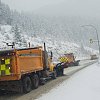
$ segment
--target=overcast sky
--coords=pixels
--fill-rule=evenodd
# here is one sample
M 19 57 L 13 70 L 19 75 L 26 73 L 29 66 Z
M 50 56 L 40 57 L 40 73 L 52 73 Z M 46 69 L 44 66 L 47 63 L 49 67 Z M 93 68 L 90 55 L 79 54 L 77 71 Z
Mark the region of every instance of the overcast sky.
M 26 11 L 30 12 L 28 11 L 32 12 L 33 11 L 41 13 L 41 12 L 43 13 L 47 13 L 51 15 L 54 14 L 58 15 L 56 14 L 64 15 L 62 14 L 71 15 L 79 15 L 83 16 L 84 15 L 89 16 L 93 17 L 91 16 L 95 16 L 99 17 L 100 15 L 100 0 L 2 0 L 0 1 L 4 2 L 10 6 L 10 8 L 15 9 L 17 9 L 19 11 Z
M 50 5 L 59 3 L 65 0 L 0 0 L 3 2 L 7 4 L 13 9 L 17 9 L 18 11 L 22 11 L 20 10 L 25 11 L 32 11 L 38 9 L 47 5 Z

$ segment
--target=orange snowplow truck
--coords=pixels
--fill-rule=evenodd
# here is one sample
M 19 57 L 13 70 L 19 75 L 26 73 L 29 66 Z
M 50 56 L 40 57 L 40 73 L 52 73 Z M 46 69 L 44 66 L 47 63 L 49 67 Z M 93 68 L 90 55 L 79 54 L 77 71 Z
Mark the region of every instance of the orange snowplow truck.
M 52 78 L 56 78 L 56 74 L 55 70 L 50 71 L 50 61 L 48 64 L 48 59 L 46 50 L 44 49 L 43 51 L 42 47 L 37 47 L 35 48 L 31 48 L 23 49 L 0 51 L 0 90 L 4 90 L 13 91 L 22 92 L 26 93 L 31 91 L 34 88 L 38 88 L 39 84 L 42 83 L 44 84 L 46 79 L 51 77 Z
M 80 61 L 81 60 L 77 60 L 76 62 L 75 57 L 73 53 L 66 53 L 68 54 L 63 54 L 65 55 L 59 58 L 60 62 L 64 62 L 65 64 L 65 68 L 69 67 L 70 66 L 78 66 Z

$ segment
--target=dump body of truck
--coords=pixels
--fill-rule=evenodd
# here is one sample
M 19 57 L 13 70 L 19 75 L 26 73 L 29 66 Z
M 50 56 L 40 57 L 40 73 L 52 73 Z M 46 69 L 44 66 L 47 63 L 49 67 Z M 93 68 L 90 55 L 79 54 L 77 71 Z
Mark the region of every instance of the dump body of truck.
M 65 56 L 59 57 L 60 62 L 66 63 L 65 64 L 65 68 L 69 67 L 70 66 L 78 66 L 79 64 L 79 62 L 80 60 L 75 61 L 75 57 L 73 53 L 69 53 L 65 54 L 63 55 Z
M 67 54 L 63 54 L 65 55 L 59 58 L 60 62 L 66 62 L 71 63 L 75 61 L 75 59 L 73 53 L 69 53 Z
M 48 62 L 48 56 L 46 50 L 43 50 L 42 47 L 37 47 L 35 48 L 19 49 L 4 51 L 0 51 L 0 90 L 5 90 L 21 92 L 25 92 L 25 93 L 29 92 L 34 88 L 38 88 L 39 84 L 44 84 L 46 79 L 50 78 L 48 77 L 55 78 L 56 76 L 56 74 L 54 70 L 54 66 L 53 66 L 51 71 L 50 65 L 51 67 L 52 58 Z
M 66 56 L 68 60 L 68 64 L 69 63 L 75 62 L 75 58 L 73 53 L 72 53 L 65 54 L 65 58 Z
M 21 78 L 22 74 L 24 74 L 38 71 L 43 70 L 43 64 L 42 51 L 40 47 L 40 49 L 36 48 L 37 49 L 28 49 L 20 50 L 22 49 L 18 50 L 5 51 L 1 51 L 0 54 L 0 81 L 16 80 L 19 80 Z

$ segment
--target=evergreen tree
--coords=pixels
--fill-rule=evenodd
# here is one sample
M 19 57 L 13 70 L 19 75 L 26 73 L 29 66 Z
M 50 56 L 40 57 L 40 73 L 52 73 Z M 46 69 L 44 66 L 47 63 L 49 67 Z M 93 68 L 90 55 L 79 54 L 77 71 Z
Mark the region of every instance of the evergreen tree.
M 21 38 L 21 32 L 18 26 L 16 25 L 15 24 L 14 33 L 14 40 L 15 44 L 19 44 L 17 45 L 21 46 L 22 39 Z
M 27 42 L 24 36 L 22 38 L 22 43 L 23 47 L 27 47 Z
M 8 34 L 6 35 L 5 36 L 6 40 L 9 40 L 10 38 Z

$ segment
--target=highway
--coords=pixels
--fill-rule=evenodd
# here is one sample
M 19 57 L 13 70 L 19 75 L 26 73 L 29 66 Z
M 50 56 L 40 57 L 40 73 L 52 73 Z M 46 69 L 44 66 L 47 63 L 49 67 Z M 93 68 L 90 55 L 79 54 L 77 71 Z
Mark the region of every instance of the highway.
M 40 88 L 31 91 L 31 92 L 26 94 L 22 94 L 16 93 L 8 92 L 4 93 L 6 92 L 0 94 L 0 100 L 34 100 L 39 97 L 43 94 L 47 93 L 48 92 L 52 89 L 57 87 L 58 86 L 63 82 L 69 78 L 73 75 L 78 71 L 82 70 L 83 68 L 87 67 L 92 64 L 98 61 L 94 60 L 82 60 L 81 62 L 80 60 L 80 65 L 79 66 L 75 66 L 71 67 L 65 69 L 64 72 L 65 75 L 57 78 L 58 79 L 48 81 L 45 85 L 42 85 L 38 87 Z

